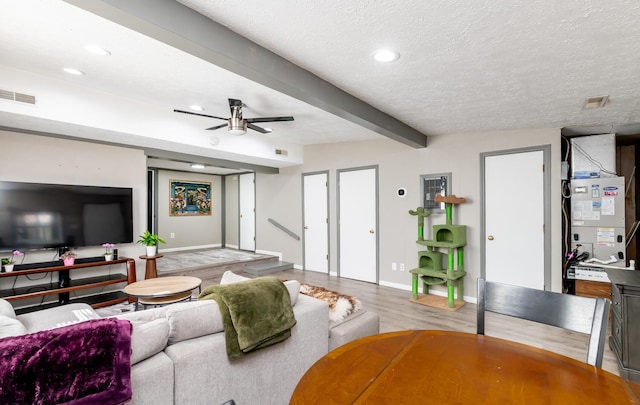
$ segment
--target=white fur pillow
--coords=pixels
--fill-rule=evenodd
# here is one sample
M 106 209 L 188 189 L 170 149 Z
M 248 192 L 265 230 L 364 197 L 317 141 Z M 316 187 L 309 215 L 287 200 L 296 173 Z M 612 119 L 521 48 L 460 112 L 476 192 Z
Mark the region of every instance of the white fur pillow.
M 289 292 L 291 304 L 293 306 L 296 304 L 300 290 L 300 283 L 296 280 L 288 280 L 284 282 L 284 284 Z M 221 278 L 220 285 L 231 284 L 244 281 L 251 280 L 251 278 L 246 277 L 236 274 L 231 271 L 226 271 Z

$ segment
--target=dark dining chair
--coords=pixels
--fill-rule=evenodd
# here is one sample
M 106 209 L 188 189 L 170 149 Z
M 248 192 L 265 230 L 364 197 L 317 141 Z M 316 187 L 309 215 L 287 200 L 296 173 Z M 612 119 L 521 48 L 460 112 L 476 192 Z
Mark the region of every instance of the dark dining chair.
M 553 292 L 488 281 L 480 278 L 478 282 L 477 327 L 477 334 L 485 335 L 485 312 L 491 312 L 536 322 L 590 335 L 586 362 L 601 369 L 602 365 L 611 300 L 603 298 L 591 298 Z

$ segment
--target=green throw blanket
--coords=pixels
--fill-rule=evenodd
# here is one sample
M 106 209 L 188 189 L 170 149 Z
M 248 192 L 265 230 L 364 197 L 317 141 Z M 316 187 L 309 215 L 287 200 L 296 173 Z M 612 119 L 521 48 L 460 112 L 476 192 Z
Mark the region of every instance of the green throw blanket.
M 243 357 L 247 353 L 285 340 L 291 336 L 291 328 L 295 325 L 296 321 L 290 301 L 288 290 L 280 280 L 274 277 L 263 277 L 255 279 L 226 285 L 214 285 L 207 288 L 199 295 L 198 299 L 212 299 L 217 302 L 221 313 L 225 331 L 226 346 L 228 358 L 232 360 Z

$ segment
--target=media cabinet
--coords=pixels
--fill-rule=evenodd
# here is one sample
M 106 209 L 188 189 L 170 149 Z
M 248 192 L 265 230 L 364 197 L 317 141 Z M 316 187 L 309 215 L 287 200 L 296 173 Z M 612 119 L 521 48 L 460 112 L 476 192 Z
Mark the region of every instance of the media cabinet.
M 77 259 L 75 264 L 70 266 L 62 266 L 62 261 L 21 265 L 17 266 L 12 272 L 0 272 L 0 279 L 14 277 L 14 286 L 18 277 L 41 273 L 58 272 L 58 281 L 21 287 L 6 288 L 0 290 L 0 298 L 11 301 L 58 294 L 58 302 L 51 302 L 16 309 L 17 314 L 24 313 L 76 302 L 86 303 L 95 308 L 111 305 L 126 301 L 133 302 L 133 298 L 122 291 L 110 291 L 86 296 L 70 297 L 70 292 L 83 290 L 115 284 L 122 283 L 130 284 L 136 281 L 136 275 L 135 260 L 130 258 L 121 258 L 105 262 L 104 258 L 88 258 L 84 259 Z M 70 273 L 75 270 L 103 266 L 113 266 L 124 265 L 126 269 L 126 274 L 119 273 L 111 274 L 110 270 L 107 274 L 82 278 L 72 278 Z

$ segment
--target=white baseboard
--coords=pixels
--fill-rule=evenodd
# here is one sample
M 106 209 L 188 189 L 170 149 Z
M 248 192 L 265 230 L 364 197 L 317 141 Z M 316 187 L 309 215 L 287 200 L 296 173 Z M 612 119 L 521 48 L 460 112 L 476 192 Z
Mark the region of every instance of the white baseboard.
M 158 249 L 158 253 L 175 252 L 186 251 L 202 249 L 221 248 L 221 244 L 212 244 L 208 245 L 203 245 L 184 247 L 171 248 L 163 249 Z
M 397 289 L 407 291 L 412 291 L 412 287 L 409 285 L 380 281 L 379 285 Z M 447 297 L 447 291 L 437 290 L 439 289 L 429 288 L 429 294 L 445 297 Z M 477 303 L 477 298 L 475 297 L 463 296 L 463 301 L 471 303 Z M 456 295 L 457 297 L 457 290 Z

